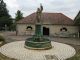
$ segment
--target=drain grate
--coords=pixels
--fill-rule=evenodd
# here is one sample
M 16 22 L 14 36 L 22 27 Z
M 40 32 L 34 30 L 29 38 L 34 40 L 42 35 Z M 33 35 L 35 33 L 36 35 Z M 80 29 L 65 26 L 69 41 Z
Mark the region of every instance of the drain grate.
M 54 55 L 45 55 L 46 59 L 47 60 L 60 60 Z

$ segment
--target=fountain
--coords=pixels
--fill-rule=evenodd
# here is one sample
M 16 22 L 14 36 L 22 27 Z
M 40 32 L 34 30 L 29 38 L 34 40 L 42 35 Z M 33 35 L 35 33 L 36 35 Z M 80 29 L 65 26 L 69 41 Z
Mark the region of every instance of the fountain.
M 37 14 L 36 17 L 35 31 L 35 35 L 34 33 L 33 37 L 26 38 L 25 41 L 17 41 L 6 44 L 1 47 L 0 48 L 0 53 L 1 53 L 6 56 L 12 58 L 14 58 L 18 60 L 66 60 L 66 59 L 71 57 L 75 55 L 75 53 L 76 53 L 74 48 L 66 44 L 52 41 L 48 38 L 43 37 L 43 34 L 41 32 L 41 24 L 42 26 L 41 21 L 41 13 L 43 9 L 42 5 L 40 5 L 40 9 L 39 7 L 36 13 Z M 54 48 L 51 47 L 54 46 Z M 25 47 L 24 45 L 25 42 Z
M 29 49 L 41 49 L 39 50 L 44 49 L 50 49 L 52 47 L 51 44 L 51 40 L 48 38 L 43 37 L 43 34 L 41 32 L 41 25 L 42 27 L 41 20 L 41 13 L 43 9 L 43 6 L 41 4 L 39 9 L 38 7 L 36 14 L 37 14 L 36 17 L 35 31 L 35 35 L 34 33 L 33 37 L 27 38 L 25 40 L 25 46 L 23 46 Z

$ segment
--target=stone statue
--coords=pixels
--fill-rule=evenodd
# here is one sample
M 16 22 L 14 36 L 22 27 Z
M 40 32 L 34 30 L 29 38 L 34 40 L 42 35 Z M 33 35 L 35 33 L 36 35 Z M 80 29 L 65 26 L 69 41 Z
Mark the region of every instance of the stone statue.
M 36 14 L 37 14 L 36 17 L 36 23 L 40 24 L 41 22 L 41 13 L 43 9 L 43 7 L 40 3 L 40 8 L 38 8 Z

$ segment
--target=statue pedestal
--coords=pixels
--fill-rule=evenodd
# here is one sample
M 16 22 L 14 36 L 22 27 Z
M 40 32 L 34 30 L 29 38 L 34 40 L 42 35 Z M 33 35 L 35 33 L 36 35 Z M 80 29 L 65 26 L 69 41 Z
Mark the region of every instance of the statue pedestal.
M 43 24 L 35 24 L 35 34 L 33 36 L 33 40 L 35 40 L 35 38 L 40 38 L 40 41 L 44 40 L 43 39 L 43 34 L 41 32 L 41 25 Z

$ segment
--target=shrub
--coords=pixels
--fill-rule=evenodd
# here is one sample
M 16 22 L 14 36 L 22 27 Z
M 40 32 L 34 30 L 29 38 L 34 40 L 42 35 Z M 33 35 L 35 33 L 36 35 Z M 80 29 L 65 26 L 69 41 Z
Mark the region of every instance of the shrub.
M 0 43 L 2 40 L 2 44 L 5 44 L 5 38 L 4 37 L 0 35 Z

